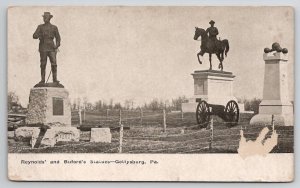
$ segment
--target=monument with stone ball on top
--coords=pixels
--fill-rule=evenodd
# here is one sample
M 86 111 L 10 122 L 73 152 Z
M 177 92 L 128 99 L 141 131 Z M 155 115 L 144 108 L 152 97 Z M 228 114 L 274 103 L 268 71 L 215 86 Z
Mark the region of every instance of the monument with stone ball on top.
M 265 47 L 264 51 L 263 58 L 265 62 L 264 81 L 263 90 L 263 98 L 259 106 L 259 113 L 252 118 L 250 122 L 251 125 L 271 125 L 271 119 L 273 119 L 275 125 L 288 126 L 294 126 L 293 106 L 289 99 L 289 92 L 288 79 L 289 75 L 287 74 L 288 58 L 288 49 L 280 47 L 279 43 L 273 43 L 271 49 Z

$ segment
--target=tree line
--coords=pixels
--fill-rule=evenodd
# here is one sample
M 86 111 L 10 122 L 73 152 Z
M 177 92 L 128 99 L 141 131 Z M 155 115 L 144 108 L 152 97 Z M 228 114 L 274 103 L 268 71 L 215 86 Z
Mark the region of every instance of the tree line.
M 180 111 L 181 109 L 181 105 L 182 103 L 187 101 L 186 97 L 184 96 L 179 96 L 179 97 L 171 99 L 172 100 L 164 100 L 156 98 L 155 98 L 148 102 L 141 105 L 137 105 L 135 101 L 132 99 L 128 99 L 123 102 L 124 103 L 116 102 L 113 101 L 115 100 L 111 99 L 108 102 L 104 100 L 97 100 L 97 101 L 93 103 L 88 101 L 86 97 L 82 99 L 81 98 L 77 98 L 72 101 L 72 108 L 73 110 L 80 109 L 84 109 L 88 111 L 101 111 L 109 109 L 114 110 L 122 109 L 123 110 L 133 110 L 142 109 L 146 110 L 157 111 L 163 109 L 165 109 L 171 111 Z
M 171 111 L 181 111 L 181 105 L 183 102 L 187 102 L 187 98 L 184 96 L 180 96 L 169 100 L 164 100 L 155 98 L 146 103 L 142 105 L 137 105 L 133 99 L 127 99 L 122 103 L 118 102 L 114 102 L 112 98 L 108 102 L 104 100 L 99 100 L 93 103 L 89 101 L 87 97 L 81 98 L 77 98 L 72 101 L 71 106 L 72 110 L 79 109 L 84 109 L 88 111 L 101 111 L 109 109 L 134 110 L 140 109 L 146 110 L 157 111 L 163 109 Z M 19 98 L 15 92 L 9 91 L 7 97 L 7 105 L 8 113 L 26 113 L 26 107 L 23 107 L 20 103 Z M 241 98 L 237 101 L 244 103 L 246 111 L 253 111 L 256 115 L 259 111 L 259 105 L 262 99 L 256 98 L 249 99 Z M 293 100 L 292 103 L 293 105 Z

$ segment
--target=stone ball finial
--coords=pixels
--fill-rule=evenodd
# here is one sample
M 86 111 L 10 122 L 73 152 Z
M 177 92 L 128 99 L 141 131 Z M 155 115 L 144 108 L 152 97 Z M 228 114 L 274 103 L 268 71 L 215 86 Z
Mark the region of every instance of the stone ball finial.
M 264 48 L 264 52 L 267 53 L 271 52 L 271 49 L 269 48 Z
M 281 52 L 285 54 L 289 52 L 288 51 L 287 48 L 282 48 L 278 42 L 274 42 L 272 45 L 272 49 L 268 48 L 264 48 L 264 52 L 267 53 L 274 52 L 272 51 Z
M 288 54 L 288 49 L 287 48 L 283 48 L 282 51 L 282 53 L 286 54 L 287 52 Z
M 272 50 L 274 51 L 281 52 L 282 50 L 282 48 L 281 48 L 279 43 L 276 42 L 272 44 Z

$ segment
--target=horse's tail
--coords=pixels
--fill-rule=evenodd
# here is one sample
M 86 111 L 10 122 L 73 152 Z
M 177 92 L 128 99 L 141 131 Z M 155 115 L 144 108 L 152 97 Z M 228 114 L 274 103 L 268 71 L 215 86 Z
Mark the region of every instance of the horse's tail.
M 227 58 L 227 54 L 229 50 L 229 43 L 227 39 L 224 39 L 223 41 L 225 45 L 225 55 Z

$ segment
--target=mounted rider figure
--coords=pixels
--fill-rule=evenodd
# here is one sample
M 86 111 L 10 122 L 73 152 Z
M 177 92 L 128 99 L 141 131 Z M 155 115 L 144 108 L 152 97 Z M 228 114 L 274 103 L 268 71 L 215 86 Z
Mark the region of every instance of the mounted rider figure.
M 197 40 L 200 36 L 201 38 L 200 52 L 197 53 L 198 62 L 202 65 L 202 62 L 200 58 L 200 56 L 202 57 L 205 53 L 209 53 L 210 70 L 212 70 L 212 54 L 216 55 L 220 63 L 219 64 L 219 69 L 223 70 L 223 67 L 224 53 L 226 57 L 229 50 L 229 41 L 226 39 L 222 39 L 224 40 L 217 39 L 217 35 L 219 34 L 218 28 L 214 27 L 215 22 L 212 20 L 208 23 L 212 26 L 206 29 L 206 30 L 201 28 L 195 27 L 195 34 L 193 38 L 195 40 Z
M 207 27 L 206 31 L 208 34 L 210 41 L 211 41 L 216 45 L 217 40 L 217 36 L 219 33 L 217 28 L 215 27 L 214 26 L 215 22 L 212 20 L 208 23 L 212 26 L 208 28 Z

